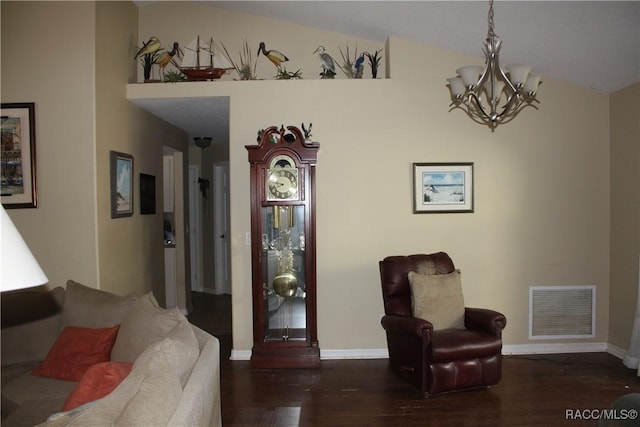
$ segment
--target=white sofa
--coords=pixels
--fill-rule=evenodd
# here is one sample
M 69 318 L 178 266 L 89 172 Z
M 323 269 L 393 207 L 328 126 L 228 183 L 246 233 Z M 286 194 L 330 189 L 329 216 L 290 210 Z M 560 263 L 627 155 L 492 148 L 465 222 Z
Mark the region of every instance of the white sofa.
M 42 317 L 19 325 L 3 325 L 1 347 L 2 381 L 2 427 L 43 425 L 47 427 L 100 425 L 125 426 L 222 426 L 221 417 L 219 380 L 220 368 L 219 343 L 217 339 L 193 325 L 177 310 L 161 309 L 151 294 L 143 296 L 118 296 L 68 281 L 66 289 L 56 288 L 48 292 L 21 292 L 2 295 L 3 311 L 3 324 L 6 311 L 38 310 L 46 306 L 49 312 Z M 61 411 L 68 397 L 85 379 L 71 381 L 33 374 L 34 368 L 45 366 L 53 359 L 53 354 L 62 347 L 62 331 L 74 328 L 93 331 L 102 328 L 114 328 L 120 325 L 110 353 L 110 361 L 129 365 L 130 372 L 108 395 L 67 411 Z

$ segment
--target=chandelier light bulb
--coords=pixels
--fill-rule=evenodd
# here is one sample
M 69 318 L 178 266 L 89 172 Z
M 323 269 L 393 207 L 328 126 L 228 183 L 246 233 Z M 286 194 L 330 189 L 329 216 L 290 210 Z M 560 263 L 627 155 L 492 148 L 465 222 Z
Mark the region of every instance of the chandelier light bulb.
M 534 74 L 529 74 L 529 75 L 524 86 L 524 92 L 529 96 L 535 96 L 538 87 L 540 83 L 541 77 L 540 75 Z
M 500 100 L 505 84 L 502 80 L 493 80 L 493 88 L 489 82 L 486 83 L 484 88 L 488 100 L 494 99 L 497 103 Z
M 466 90 L 464 83 L 461 77 L 456 77 L 454 78 L 448 78 L 447 81 L 449 82 L 452 94 L 453 94 L 454 98 L 458 99 L 462 97 L 464 94 Z
M 476 87 L 478 83 L 478 80 L 483 70 L 482 66 L 465 66 L 457 69 L 456 72 L 461 78 L 466 88 L 472 89 Z
M 507 68 L 512 83 L 517 87 L 522 87 L 525 83 L 529 74 L 533 67 L 526 65 L 508 65 Z

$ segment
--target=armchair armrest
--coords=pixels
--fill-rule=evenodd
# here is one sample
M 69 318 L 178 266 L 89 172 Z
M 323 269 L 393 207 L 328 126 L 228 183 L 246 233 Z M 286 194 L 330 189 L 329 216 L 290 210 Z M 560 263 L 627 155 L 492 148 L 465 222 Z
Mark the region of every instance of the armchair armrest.
M 423 338 L 432 332 L 434 326 L 428 321 L 423 319 L 412 317 L 392 315 L 384 315 L 381 320 L 381 324 L 386 331 L 395 334 L 404 335 L 419 338 Z
M 488 309 L 473 308 L 465 307 L 465 326 L 467 329 L 487 332 L 498 337 L 501 337 L 502 331 L 506 325 L 506 317 L 502 314 L 496 311 Z

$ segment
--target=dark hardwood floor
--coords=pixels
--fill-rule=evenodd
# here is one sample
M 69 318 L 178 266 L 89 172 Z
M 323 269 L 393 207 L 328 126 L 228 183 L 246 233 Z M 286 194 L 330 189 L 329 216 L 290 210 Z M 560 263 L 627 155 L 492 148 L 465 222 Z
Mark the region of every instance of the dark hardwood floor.
M 490 388 L 430 397 L 426 399 L 388 370 L 386 360 L 323 360 L 319 370 L 251 370 L 247 361 L 228 361 L 232 344 L 230 332 L 230 297 L 203 296 L 208 301 L 195 303 L 202 295 L 194 295 L 195 311 L 189 317 L 192 322 L 217 336 L 216 330 L 229 334 L 221 334 L 221 393 L 223 425 L 228 426 L 445 426 L 457 427 L 596 426 L 598 421 L 574 419 L 577 414 L 591 416 L 594 410 L 607 409 L 621 395 L 640 392 L 640 380 L 634 371 L 626 368 L 618 358 L 606 353 L 593 353 L 521 356 L 505 356 L 503 360 L 503 381 Z M 228 325 L 217 325 L 215 319 L 228 319 Z M 218 314 L 206 311 L 216 309 Z

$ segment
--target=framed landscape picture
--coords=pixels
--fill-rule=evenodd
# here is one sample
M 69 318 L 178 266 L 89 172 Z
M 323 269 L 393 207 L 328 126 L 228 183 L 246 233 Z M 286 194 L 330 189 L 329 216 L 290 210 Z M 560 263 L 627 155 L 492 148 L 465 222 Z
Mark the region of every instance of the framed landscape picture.
M 110 176 L 111 198 L 111 218 L 117 218 L 124 217 L 133 215 L 133 175 L 134 159 L 131 155 L 114 151 L 110 151 Z
M 37 208 L 36 175 L 35 111 L 34 103 L 2 103 L 0 116 L 1 134 L 1 173 L 0 171 L 2 205 L 6 208 Z
M 466 213 L 473 212 L 474 206 L 473 175 L 473 163 L 413 163 L 413 181 L 414 199 L 413 203 L 414 213 Z

